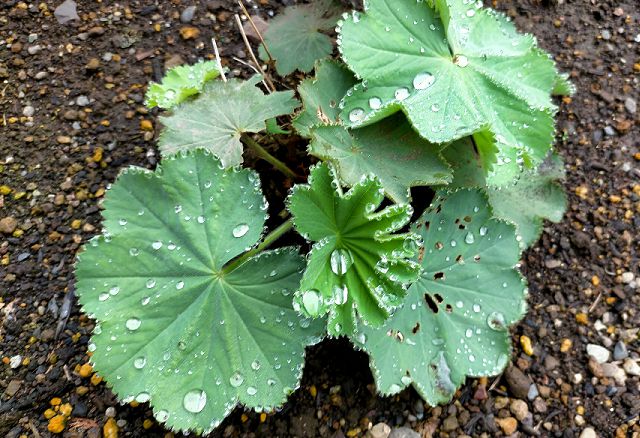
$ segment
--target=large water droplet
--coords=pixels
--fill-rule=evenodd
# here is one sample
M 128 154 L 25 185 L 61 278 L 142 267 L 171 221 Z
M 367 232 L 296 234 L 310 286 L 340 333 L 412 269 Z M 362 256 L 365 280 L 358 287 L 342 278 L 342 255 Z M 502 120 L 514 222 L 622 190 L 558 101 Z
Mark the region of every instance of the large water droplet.
M 107 293 L 101 293 L 98 298 L 99 298 L 99 301 L 105 301 L 110 298 L 110 295 Z
M 382 101 L 380 98 L 376 97 L 373 97 L 369 99 L 369 105 L 371 109 L 376 110 L 382 107 Z
M 156 285 L 156 281 L 153 279 L 149 279 L 146 283 L 146 287 L 150 289 L 151 288 L 152 288 Z
M 412 382 L 412 378 L 406 375 L 401 377 L 401 382 L 406 386 L 410 385 Z
M 365 111 L 361 108 L 355 108 L 349 112 L 349 120 L 353 123 L 357 123 L 362 121 L 365 117 Z
M 257 394 L 257 389 L 255 387 L 251 386 L 249 386 L 246 391 L 248 395 L 253 396 Z
M 395 96 L 396 100 L 401 101 L 402 101 L 408 98 L 410 93 L 409 92 L 408 88 L 404 87 L 400 88 L 395 91 Z
M 503 314 L 499 312 L 492 312 L 487 319 L 487 323 L 489 327 L 493 330 L 498 331 L 502 331 L 506 330 L 506 325 L 505 318 Z
M 125 325 L 128 330 L 134 331 L 138 329 L 141 325 L 141 320 L 137 318 L 131 318 L 126 321 Z
M 135 248 L 130 248 L 129 252 L 131 256 L 135 256 L 134 257 L 138 256 L 140 252 L 139 249 Z
M 453 60 L 454 64 L 462 68 L 467 67 L 469 63 L 468 59 L 466 56 L 462 55 L 456 55 Z
M 435 77 L 431 73 L 427 72 L 423 72 L 416 75 L 414 79 L 413 84 L 414 88 L 418 90 L 423 90 L 428 88 L 435 82 Z
M 161 423 L 163 423 L 167 421 L 169 417 L 169 412 L 165 410 L 159 410 L 155 415 L 156 420 Z
M 479 230 L 479 232 L 480 236 L 484 236 L 486 235 L 488 230 L 487 227 L 481 227 Z
M 158 241 L 152 243 L 152 247 L 154 250 L 158 250 L 163 246 L 162 242 Z
M 334 295 L 333 293 L 334 303 L 337 305 L 342 305 L 346 303 L 348 298 L 348 289 L 346 285 L 341 285 L 343 286 L 335 286 L 334 289 Z
M 127 225 L 127 220 L 125 219 L 120 219 L 119 221 L 119 225 L 123 226 Z
M 475 237 L 473 233 L 469 232 L 465 237 L 465 243 L 469 244 L 473 244 L 475 241 Z
M 241 223 L 236 226 L 232 231 L 232 233 L 235 238 L 239 238 L 245 236 L 249 230 L 249 226 L 245 223 Z
M 138 369 L 142 369 L 145 367 L 146 363 L 146 358 L 144 357 L 139 357 L 135 359 L 133 363 L 135 368 Z
M 259 361 L 255 360 L 251 363 L 251 368 L 256 371 L 260 369 L 261 365 Z
M 201 412 L 204 408 L 207 401 L 207 397 L 206 392 L 200 389 L 195 389 L 190 391 L 184 396 L 183 401 L 183 405 L 185 409 L 189 412 L 193 413 L 197 413 Z
M 313 289 L 307 291 L 302 294 L 302 303 L 306 312 L 311 316 L 315 317 L 319 315 L 323 300 L 322 296 L 319 291 Z
M 331 268 L 334 274 L 341 276 L 346 274 L 346 273 L 353 263 L 353 258 L 348 250 L 339 248 L 332 252 L 330 258 L 330 262 Z
M 142 392 L 136 396 L 135 399 L 138 403 L 145 403 L 149 401 L 151 397 L 150 398 L 150 394 L 145 392 Z
M 238 371 L 237 371 L 233 373 L 229 379 L 229 381 L 232 387 L 236 388 L 242 385 L 244 381 L 244 376 Z

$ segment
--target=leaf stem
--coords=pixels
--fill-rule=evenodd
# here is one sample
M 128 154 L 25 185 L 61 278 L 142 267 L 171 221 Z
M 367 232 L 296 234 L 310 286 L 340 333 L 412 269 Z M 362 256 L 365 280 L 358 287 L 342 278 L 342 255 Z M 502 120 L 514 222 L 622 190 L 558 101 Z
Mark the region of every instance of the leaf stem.
M 222 270 L 223 274 L 229 273 L 236 269 L 250 258 L 260 253 L 270 246 L 281 237 L 293 228 L 293 219 L 292 217 L 265 236 L 261 243 L 255 248 L 243 254 L 225 266 Z
M 276 169 L 280 171 L 288 177 L 294 180 L 298 179 L 298 175 L 294 172 L 285 164 L 281 161 L 276 158 L 272 155 L 252 138 L 246 134 L 242 134 L 241 138 L 242 142 L 254 151 L 258 157 L 263 159 L 273 165 Z

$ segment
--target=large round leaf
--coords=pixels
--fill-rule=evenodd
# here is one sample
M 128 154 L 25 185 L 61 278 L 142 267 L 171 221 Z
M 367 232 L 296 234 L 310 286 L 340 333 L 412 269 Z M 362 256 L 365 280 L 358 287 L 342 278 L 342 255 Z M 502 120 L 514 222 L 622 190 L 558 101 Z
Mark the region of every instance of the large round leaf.
M 104 215 L 105 235 L 92 240 L 80 256 L 77 267 L 77 288 L 83 309 L 98 320 L 90 348 L 95 366 L 122 399 L 150 400 L 158 420 L 177 430 L 210 431 L 239 403 L 258 409 L 272 409 L 282 404 L 299 382 L 305 346 L 316 341 L 322 331 L 321 325 L 300 318 L 291 306 L 292 295 L 299 284 L 304 261 L 293 248 L 262 253 L 233 268 L 224 267 L 228 262 L 254 245 L 263 233 L 266 206 L 257 175 L 252 171 L 223 170 L 220 162 L 207 152 L 197 152 L 165 159 L 161 168 L 154 173 L 138 168 L 130 168 L 121 174 L 107 196 Z
M 450 194 L 439 193 L 432 205 L 412 227 L 423 238 L 425 251 L 419 258 L 424 270 L 419 280 L 411 286 L 403 306 L 379 329 L 364 327 L 353 339 L 354 343 L 368 351 L 379 391 L 385 394 L 393 394 L 412 384 L 425 400 L 432 405 L 450 400 L 457 388 L 466 377 L 498 374 L 508 362 L 510 350 L 508 326 L 522 318 L 526 309 L 526 284 L 516 268 L 520 252 L 513 226 L 492 218 L 486 197 L 477 190 L 461 190 Z

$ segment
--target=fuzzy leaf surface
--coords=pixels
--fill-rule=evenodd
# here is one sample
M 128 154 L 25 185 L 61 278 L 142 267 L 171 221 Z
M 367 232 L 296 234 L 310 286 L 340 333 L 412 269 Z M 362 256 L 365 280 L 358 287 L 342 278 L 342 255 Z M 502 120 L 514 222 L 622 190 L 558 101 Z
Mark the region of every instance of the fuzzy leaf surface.
M 494 135 L 498 150 L 496 165 L 488 177 L 493 185 L 504 185 L 516 177 L 522 164 L 540 163 L 552 144 L 554 130 L 553 113 L 556 109 L 550 97 L 557 75 L 553 61 L 537 47 L 533 37 L 519 34 L 505 16 L 488 9 L 477 8 L 476 3 L 460 0 L 434 1 L 439 14 L 426 2 L 386 0 L 369 0 L 366 13 L 346 18 L 340 30 L 340 49 L 346 63 L 365 82 L 355 86 L 343 101 L 342 119 L 354 126 L 368 125 L 402 109 L 421 136 L 434 143 L 448 143 L 488 127 Z
M 293 305 L 307 316 L 316 317 L 328 314 L 328 331 L 331 336 L 338 336 L 353 333 L 360 319 L 363 324 L 381 325 L 393 309 L 401 303 L 406 291 L 406 284 L 416 279 L 420 271 L 419 265 L 408 259 L 417 252 L 419 245 L 417 235 L 410 233 L 395 233 L 410 221 L 412 209 L 407 205 L 394 205 L 376 212 L 384 198 L 384 192 L 379 181 L 372 176 L 365 177 L 344 195 L 338 191 L 339 183 L 327 164 L 312 167 L 309 185 L 297 185 L 289 199 L 289 207 L 297 230 L 309 240 L 315 242 L 308 257 L 308 263 Z
M 508 326 L 522 318 L 526 309 L 526 283 L 515 267 L 521 253 L 513 226 L 492 218 L 486 197 L 479 190 L 461 190 L 453 193 L 439 192 L 431 206 L 411 228 L 423 237 L 425 251 L 419 258 L 423 268 L 423 274 L 410 288 L 403 306 L 380 328 L 363 327 L 357 335 L 352 337 L 354 343 L 368 352 L 371 366 L 379 392 L 386 394 L 395 394 L 411 384 L 431 406 L 449 401 L 467 376 L 484 376 L 498 374 L 510 360 L 510 340 Z
M 282 14 L 272 19 L 264 35 L 265 42 L 276 62 L 276 70 L 280 76 L 286 76 L 295 71 L 308 72 L 312 70 L 316 61 L 330 55 L 333 50 L 333 44 L 331 38 L 324 33 L 334 28 L 338 18 L 343 9 L 339 3 L 333 0 L 316 0 L 311 3 L 297 6 L 287 7 Z M 261 44 L 259 50 L 261 59 L 267 61 L 269 57 Z
M 266 120 L 293 112 L 300 103 L 294 98 L 292 91 L 276 92 L 266 95 L 255 86 L 260 82 L 260 75 L 245 81 L 230 78 L 227 82 L 217 81 L 207 85 L 201 96 L 196 100 L 184 103 L 176 108 L 173 115 L 159 119 L 166 126 L 159 139 L 159 148 L 164 156 L 175 154 L 176 152 L 201 148 L 207 149 L 220 159 L 225 168 L 243 163 L 243 149 L 240 138 L 243 133 L 262 131 L 266 129 Z
M 230 271 L 225 270 L 225 264 L 254 245 L 260 239 L 265 221 L 264 200 L 257 175 L 252 171 L 223 170 L 218 159 L 200 150 L 167 158 L 155 173 L 133 167 L 121 174 L 107 195 L 104 214 L 105 235 L 94 238 L 79 256 L 77 266 L 77 289 L 83 309 L 98 321 L 90 348 L 95 368 L 111 385 L 121 399 L 151 402 L 157 419 L 173 430 L 207 432 L 216 427 L 238 403 L 253 408 L 272 409 L 284 403 L 288 394 L 299 384 L 306 346 L 317 341 L 324 328 L 322 323 L 302 320 L 291 306 L 291 297 L 299 284 L 304 261 L 293 248 L 262 252 Z
M 464 140 L 447 148 L 443 154 L 454 170 L 454 180 L 448 187 L 454 188 L 467 187 L 479 187 L 484 189 L 488 195 L 490 204 L 494 212 L 494 216 L 515 224 L 522 245 L 525 249 L 535 243 L 542 232 L 544 219 L 557 223 L 561 221 L 567 207 L 567 197 L 559 181 L 565 178 L 564 165 L 562 159 L 556 154 L 552 154 L 540 164 L 536 169 L 525 169 L 513 183 L 500 187 L 493 187 L 487 183 L 480 156 L 476 153 L 468 140 Z
M 146 105 L 148 108 L 159 107 L 165 109 L 170 109 L 181 103 L 190 97 L 199 93 L 203 90 L 205 83 L 218 77 L 220 73 L 216 62 L 212 61 L 202 61 L 193 65 L 186 65 L 174 67 L 167 72 L 161 83 L 150 83 L 146 96 Z

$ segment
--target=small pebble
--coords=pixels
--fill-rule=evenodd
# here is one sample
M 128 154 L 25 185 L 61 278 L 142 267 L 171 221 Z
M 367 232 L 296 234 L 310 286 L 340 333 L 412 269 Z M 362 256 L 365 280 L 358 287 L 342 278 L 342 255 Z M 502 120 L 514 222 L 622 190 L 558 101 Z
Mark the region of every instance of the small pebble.
M 623 366 L 623 368 L 626 373 L 633 376 L 640 376 L 640 365 L 638 365 L 637 361 L 628 358 L 624 361 Z
M 605 348 L 601 346 L 594 344 L 588 344 L 586 348 L 587 354 L 597 360 L 601 364 L 606 362 L 609 360 L 611 353 Z
M 195 14 L 196 10 L 196 6 L 189 6 L 183 10 L 180 17 L 180 21 L 185 24 L 187 24 L 191 22 Z
M 16 369 L 17 368 L 21 365 L 22 361 L 22 356 L 20 355 L 15 355 L 10 358 L 10 360 L 9 364 L 12 369 Z
M 30 55 L 35 55 L 39 53 L 42 49 L 43 48 L 39 45 L 35 45 L 34 46 L 30 46 L 27 50 Z
M 108 407 L 105 412 L 105 416 L 109 418 L 114 418 L 116 415 L 116 411 L 114 407 Z
M 371 438 L 388 438 L 391 432 L 391 429 L 387 424 L 383 423 L 379 423 L 374 426 L 373 426 L 369 432 Z
M 608 136 L 614 136 L 616 133 L 613 127 L 609 126 L 606 126 L 604 129 L 604 133 Z
M 522 421 L 526 418 L 529 413 L 529 409 L 527 403 L 522 400 L 515 399 L 511 402 L 510 407 L 510 412 L 515 416 L 517 420 Z
M 621 276 L 621 280 L 624 284 L 628 284 L 631 283 L 634 279 L 634 274 L 631 272 L 624 272 Z
M 624 104 L 627 111 L 632 114 L 635 114 L 637 110 L 637 105 L 636 101 L 633 98 L 630 97 L 626 98 Z
M 615 345 L 613 355 L 614 360 L 618 361 L 626 359 L 628 356 L 628 351 L 625 343 L 621 341 L 618 341 Z
M 597 435 L 594 429 L 593 429 L 589 427 L 583 430 L 579 436 L 579 438 L 597 438 Z
M 23 115 L 27 117 L 31 117 L 33 116 L 35 112 L 35 108 L 32 106 L 25 106 L 23 110 Z
M 77 97 L 76 102 L 77 105 L 83 107 L 87 106 L 90 102 L 88 97 L 83 95 Z

